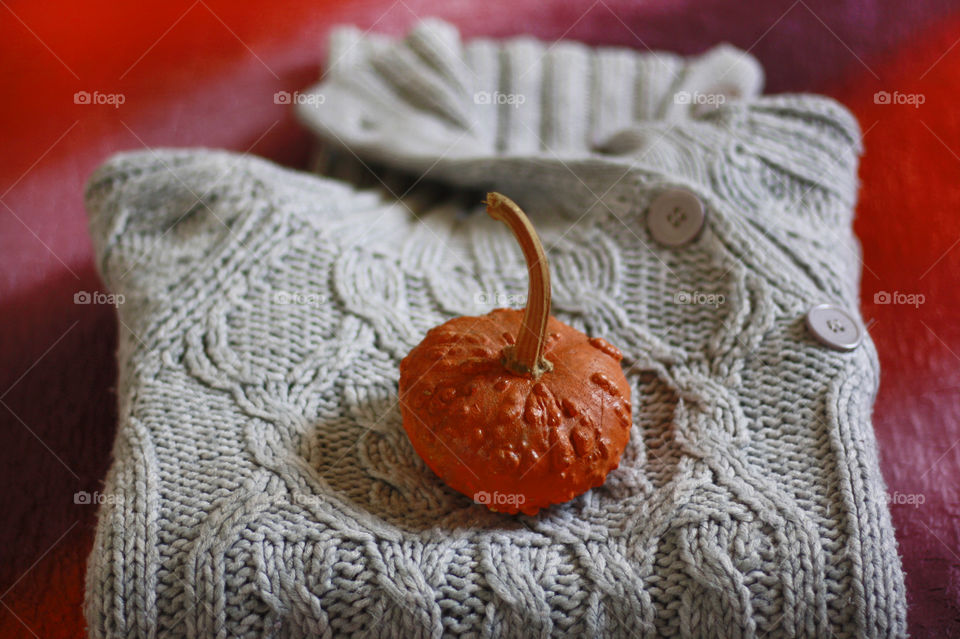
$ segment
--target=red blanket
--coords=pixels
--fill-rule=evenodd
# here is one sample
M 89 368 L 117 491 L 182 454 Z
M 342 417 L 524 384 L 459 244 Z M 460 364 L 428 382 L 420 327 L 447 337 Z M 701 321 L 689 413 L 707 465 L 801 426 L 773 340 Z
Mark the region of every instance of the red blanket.
M 200 145 L 250 151 L 292 166 L 304 165 L 310 141 L 285 105 L 273 103 L 275 91 L 300 89 L 315 80 L 328 27 L 344 21 L 398 34 L 419 16 L 435 14 L 458 24 L 466 35 L 533 35 L 695 53 L 723 40 L 756 54 L 768 72 L 768 91 L 814 91 L 834 96 L 854 110 L 866 135 L 857 230 L 863 245 L 862 311 L 878 347 L 883 370 L 874 423 L 907 580 L 911 632 L 918 637 L 960 636 L 960 506 L 960 320 L 960 115 L 960 14 L 945 1 L 862 0 L 858 2 L 729 0 L 675 1 L 578 0 L 548 5 L 537 0 L 490 0 L 473 4 L 423 0 L 341 3 L 291 0 L 269 3 L 211 0 L 123 3 L 51 3 L 0 3 L 0 43 L 4 89 L 0 105 L 4 151 L 0 159 L 0 471 L 0 636 L 83 636 L 82 602 L 84 562 L 92 540 L 98 490 L 107 467 L 115 427 L 114 350 L 119 326 L 92 264 L 81 196 L 84 179 L 108 154 L 124 148 Z

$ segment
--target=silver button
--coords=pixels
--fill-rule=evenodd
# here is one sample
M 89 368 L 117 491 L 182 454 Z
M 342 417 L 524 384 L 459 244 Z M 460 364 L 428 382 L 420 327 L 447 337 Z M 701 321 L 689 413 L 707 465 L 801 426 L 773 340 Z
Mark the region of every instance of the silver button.
M 654 239 L 659 243 L 670 246 L 679 246 L 687 243 L 694 239 L 700 231 L 704 223 L 705 215 L 702 204 L 698 198 L 688 191 L 681 189 L 671 189 L 661 193 L 650 205 L 647 215 L 647 226 Z
M 806 319 L 807 328 L 818 341 L 831 348 L 842 351 L 851 351 L 859 346 L 863 338 L 863 330 L 851 314 L 839 307 L 829 304 L 820 304 L 810 309 L 807 314 Z

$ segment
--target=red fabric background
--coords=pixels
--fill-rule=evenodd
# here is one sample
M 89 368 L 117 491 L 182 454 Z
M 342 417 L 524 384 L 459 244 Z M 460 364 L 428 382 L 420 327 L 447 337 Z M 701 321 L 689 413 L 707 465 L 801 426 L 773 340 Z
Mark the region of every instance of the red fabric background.
M 857 231 L 864 245 L 862 311 L 880 351 L 883 374 L 874 420 L 908 585 L 910 631 L 917 637 L 960 636 L 960 544 L 958 490 L 960 475 L 960 296 L 955 285 L 960 267 L 960 74 L 960 12 L 947 2 L 694 1 L 581 0 L 548 4 L 534 0 L 489 0 L 473 3 L 431 0 L 344 2 L 286 0 L 270 3 L 212 0 L 54 2 L 0 2 L 0 67 L 4 89 L 0 115 L 4 151 L 0 160 L 0 574 L 0 636 L 75 637 L 85 634 L 81 610 L 84 564 L 92 540 L 96 508 L 73 503 L 76 490 L 97 491 L 107 468 L 116 419 L 114 349 L 119 324 L 110 305 L 75 305 L 74 294 L 104 290 L 94 269 L 81 196 L 83 183 L 94 167 L 114 151 L 152 146 L 207 146 L 251 151 L 291 166 L 303 165 L 311 142 L 286 107 L 272 103 L 274 91 L 300 89 L 315 80 L 328 27 L 343 21 L 398 34 L 419 16 L 438 15 L 459 24 L 467 36 L 521 34 L 696 53 L 723 39 L 756 54 L 767 69 L 769 91 L 816 91 L 837 97 L 854 111 L 866 133 Z M 875 104 L 877 90 L 924 94 L 922 106 Z M 124 94 L 123 106 L 74 104 L 75 91 Z M 923 294 L 920 307 L 874 303 L 879 291 Z

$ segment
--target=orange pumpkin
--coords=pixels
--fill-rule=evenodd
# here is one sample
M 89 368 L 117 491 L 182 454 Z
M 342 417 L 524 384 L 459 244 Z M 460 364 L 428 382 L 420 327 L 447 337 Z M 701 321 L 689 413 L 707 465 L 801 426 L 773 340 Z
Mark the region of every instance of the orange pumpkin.
M 550 316 L 549 268 L 542 246 L 528 218 L 514 202 L 499 193 L 488 193 L 486 203 L 489 215 L 509 225 L 524 252 L 530 279 L 526 310 L 497 309 L 482 317 L 458 317 L 432 329 L 400 363 L 399 397 L 404 428 L 416 452 L 448 485 L 499 512 L 533 514 L 551 504 L 564 502 L 604 482 L 608 473 L 617 467 L 629 438 L 631 425 L 630 389 L 619 362 L 623 358 L 618 349 L 600 337 L 591 338 Z

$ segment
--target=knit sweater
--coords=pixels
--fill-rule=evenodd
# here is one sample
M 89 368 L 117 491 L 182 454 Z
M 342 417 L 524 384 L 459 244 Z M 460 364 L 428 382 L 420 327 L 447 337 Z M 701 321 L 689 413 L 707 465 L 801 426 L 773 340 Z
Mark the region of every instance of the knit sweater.
M 831 302 L 858 318 L 859 249 L 851 230 L 860 142 L 856 122 L 840 105 L 819 96 L 760 96 L 762 74 L 752 57 L 725 46 L 695 58 L 520 39 L 463 43 L 451 26 L 430 20 L 397 41 L 344 28 L 333 35 L 328 75 L 298 101 L 298 113 L 321 137 L 333 177 L 287 171 L 255 157 L 205 150 L 157 150 L 117 155 L 93 175 L 85 192 L 99 268 L 108 287 L 122 294 L 118 394 L 120 422 L 88 570 L 85 610 L 91 637 L 377 637 L 900 636 L 906 633 L 904 587 L 869 418 L 878 380 L 877 356 L 869 338 L 847 353 L 814 340 L 803 318 L 816 303 Z M 632 439 L 604 485 L 534 516 L 497 514 L 446 487 L 415 454 L 403 430 L 397 399 L 398 363 L 437 323 L 522 302 L 527 280 L 523 258 L 506 228 L 482 214 L 472 189 L 502 190 L 527 210 L 547 248 L 553 279 L 553 313 L 562 321 L 619 347 L 633 402 Z M 646 218 L 652 201 L 668 187 L 694 194 L 707 214 L 701 233 L 679 247 L 656 242 Z M 430 179 L 430 186 L 358 188 L 345 174 L 368 165 Z

